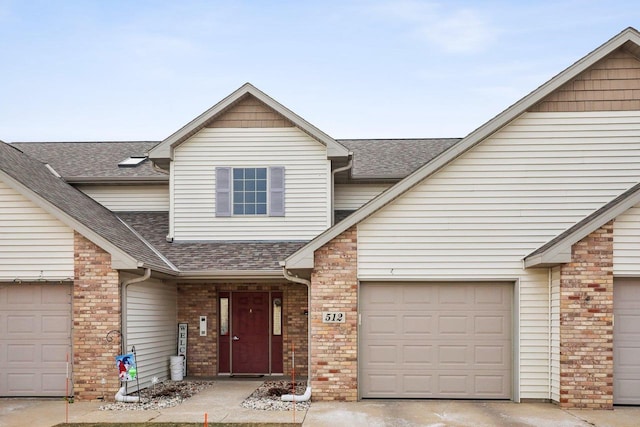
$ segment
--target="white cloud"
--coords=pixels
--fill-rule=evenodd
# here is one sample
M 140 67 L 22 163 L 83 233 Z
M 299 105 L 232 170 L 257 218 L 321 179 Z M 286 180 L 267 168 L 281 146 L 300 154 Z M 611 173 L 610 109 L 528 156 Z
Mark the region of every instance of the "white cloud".
M 386 16 L 394 18 L 407 26 L 407 31 L 424 40 L 433 46 L 445 52 L 452 53 L 461 53 L 483 51 L 487 49 L 497 37 L 499 30 L 479 11 L 468 7 L 460 8 L 450 3 L 441 3 L 429 1 L 409 0 L 402 1 L 391 1 L 380 4 L 378 10 Z

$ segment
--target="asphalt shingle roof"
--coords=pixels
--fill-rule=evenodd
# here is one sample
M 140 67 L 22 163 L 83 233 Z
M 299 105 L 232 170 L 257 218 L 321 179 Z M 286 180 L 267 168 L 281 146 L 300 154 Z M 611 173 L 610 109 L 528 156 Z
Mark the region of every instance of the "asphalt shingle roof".
M 48 202 L 55 206 L 122 250 L 149 267 L 166 270 L 171 269 L 160 257 L 141 240 L 112 212 L 56 176 L 41 162 L 30 157 L 22 152 L 15 146 L 0 142 L 0 169 Z
M 353 167 L 350 174 L 353 179 L 401 179 L 407 176 L 417 169 L 430 161 L 444 151 L 461 140 L 458 138 L 428 138 L 424 139 L 351 139 L 337 140 L 353 152 Z
M 131 156 L 141 156 L 158 142 L 57 142 L 0 144 L 0 168 L 48 201 L 76 219 L 136 259 L 150 266 L 166 270 L 170 268 L 163 257 L 181 271 L 225 270 L 230 271 L 274 271 L 280 269 L 279 262 L 295 252 L 307 242 L 300 241 L 241 241 L 199 242 L 167 242 L 168 212 L 123 212 L 115 214 L 65 182 L 83 178 L 126 179 L 168 177 L 150 167 L 152 162 L 146 161 L 136 167 L 119 167 L 118 163 Z M 353 179 L 402 179 L 459 141 L 452 139 L 360 139 L 338 140 L 354 153 L 354 163 L 351 175 Z M 119 220 L 127 222 L 149 244 L 163 256 L 160 256 Z M 43 164 L 50 164 L 64 179 L 56 178 Z M 352 212 L 337 212 L 336 222 Z
M 186 242 L 167 242 L 169 218 L 167 212 L 121 212 L 117 215 L 134 228 L 140 235 L 157 249 L 181 271 L 224 270 L 231 270 L 268 271 L 281 269 L 279 262 L 287 257 L 303 246 L 307 242 L 299 241 L 254 241 Z
M 17 142 L 11 144 L 32 157 L 44 163 L 48 163 L 63 177 L 68 180 L 80 178 L 163 178 L 169 179 L 167 175 L 153 169 L 151 162 L 147 160 L 135 167 L 119 167 L 118 163 L 132 156 L 137 157 L 142 156 L 159 142 L 147 141 L 145 142 Z
M 131 156 L 141 156 L 158 143 L 153 141 L 139 142 L 18 142 L 12 144 L 30 156 L 50 165 L 67 180 L 82 178 L 160 178 L 168 180 L 168 176 L 153 169 L 151 162 L 146 161 L 136 167 L 119 167 L 118 163 Z M 434 158 L 460 140 L 456 138 L 424 138 L 420 139 L 346 139 L 338 141 L 354 153 L 354 163 L 351 175 L 353 179 L 402 179 L 418 168 Z

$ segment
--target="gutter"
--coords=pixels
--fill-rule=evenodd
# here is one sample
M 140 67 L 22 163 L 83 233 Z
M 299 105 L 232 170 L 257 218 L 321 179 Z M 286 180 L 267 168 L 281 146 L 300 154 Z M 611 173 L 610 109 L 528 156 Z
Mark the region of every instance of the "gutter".
M 282 272 L 279 270 L 266 270 L 262 271 L 258 270 L 197 270 L 193 271 L 181 270 L 174 273 L 177 277 L 199 279 L 226 279 L 224 280 L 233 279 L 282 279 Z
M 72 177 L 63 177 L 65 182 L 75 184 L 152 184 L 163 184 L 169 182 L 169 176 L 141 177 L 84 177 L 80 176 Z
M 286 268 L 283 262 L 281 262 L 282 269 L 282 273 L 286 279 L 292 282 L 307 285 L 307 290 L 308 298 L 307 298 L 309 314 L 308 315 L 308 334 L 307 338 L 308 342 L 307 346 L 308 348 L 308 358 L 307 365 L 308 369 L 307 378 L 307 387 L 303 395 L 297 395 L 289 394 L 281 396 L 282 401 L 301 402 L 310 400 L 311 396 L 311 350 L 312 346 L 311 335 L 311 284 L 310 280 L 304 279 L 297 276 L 293 276 Z
M 335 169 L 331 173 L 331 204 L 330 208 L 331 212 L 331 226 L 335 225 L 335 207 L 334 209 L 335 202 L 335 176 L 337 173 L 345 171 L 351 169 L 353 166 L 353 152 L 348 152 L 349 160 L 347 164 L 343 167 Z
M 121 350 L 126 352 L 126 345 L 125 341 L 126 335 L 127 303 L 127 289 L 129 285 L 143 282 L 150 278 L 151 274 L 151 268 L 146 268 L 143 276 L 123 281 L 121 287 Z M 123 385 L 118 391 L 115 396 L 115 400 L 119 402 L 139 402 L 139 396 L 129 396 L 125 395 L 126 389 Z

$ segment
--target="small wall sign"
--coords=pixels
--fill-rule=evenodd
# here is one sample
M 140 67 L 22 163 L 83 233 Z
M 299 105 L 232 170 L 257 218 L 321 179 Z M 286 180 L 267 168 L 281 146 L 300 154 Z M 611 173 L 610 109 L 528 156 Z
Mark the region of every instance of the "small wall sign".
M 186 364 L 188 331 L 188 323 L 178 323 L 178 335 L 177 352 L 178 356 L 183 356 L 183 375 L 186 375 Z
M 322 312 L 322 322 L 325 323 L 345 323 L 346 321 L 346 316 L 345 312 Z

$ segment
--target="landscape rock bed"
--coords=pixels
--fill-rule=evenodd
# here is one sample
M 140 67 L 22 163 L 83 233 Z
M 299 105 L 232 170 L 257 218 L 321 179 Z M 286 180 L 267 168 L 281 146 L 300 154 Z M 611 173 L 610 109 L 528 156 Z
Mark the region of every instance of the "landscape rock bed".
M 100 406 L 99 409 L 104 411 L 111 410 L 129 411 L 136 410 L 155 410 L 173 407 L 179 405 L 186 399 L 209 387 L 213 386 L 214 381 L 163 381 L 153 386 L 153 385 L 140 391 L 141 402 L 136 403 L 114 402 Z M 129 396 L 139 396 L 136 391 Z
M 290 411 L 294 409 L 294 402 L 286 402 L 282 401 L 280 396 L 283 394 L 292 394 L 292 383 L 289 381 L 282 380 L 278 381 L 266 381 L 255 390 L 248 398 L 243 401 L 241 407 L 259 410 L 277 411 L 281 410 Z M 306 382 L 297 382 L 295 388 L 295 395 L 302 395 L 306 389 Z M 307 410 L 310 406 L 310 401 L 305 402 L 295 402 L 295 410 Z

